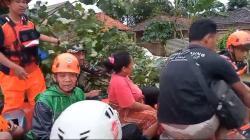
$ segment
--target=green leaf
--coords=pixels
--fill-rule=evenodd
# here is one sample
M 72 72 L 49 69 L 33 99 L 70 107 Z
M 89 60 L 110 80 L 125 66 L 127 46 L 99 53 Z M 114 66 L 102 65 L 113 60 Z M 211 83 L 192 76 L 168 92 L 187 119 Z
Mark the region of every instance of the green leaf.
M 99 66 L 100 63 L 108 58 L 112 53 L 123 50 L 129 52 L 134 59 L 136 64 L 136 68 L 134 70 L 133 81 L 139 85 L 154 85 L 159 82 L 158 79 L 158 73 L 159 73 L 154 61 L 150 60 L 145 54 L 144 50 L 136 45 L 136 43 L 130 38 L 133 38 L 133 34 L 120 31 L 115 28 L 110 29 L 104 33 L 102 30 L 105 26 L 97 20 L 95 14 L 91 13 L 86 19 L 81 18 L 79 15 L 82 8 L 79 4 L 73 5 L 68 4 L 60 8 L 59 8 L 57 12 L 53 14 L 48 17 L 48 13 L 45 11 L 46 7 L 41 8 L 37 13 L 34 9 L 32 14 L 31 19 L 36 21 L 37 23 L 41 23 L 42 21 L 46 21 L 45 24 L 37 24 L 37 28 L 42 34 L 51 35 L 59 37 L 62 41 L 60 47 L 55 47 L 49 43 L 41 42 L 40 47 L 55 53 L 50 53 L 50 57 L 41 63 L 41 67 L 43 72 L 46 77 L 46 81 L 47 85 L 51 85 L 53 81 L 51 77 L 51 65 L 55 56 L 58 54 L 65 52 L 75 44 L 81 44 L 88 50 L 87 59 L 90 64 L 94 66 Z M 98 3 L 106 2 L 107 5 L 112 3 L 118 6 L 110 6 L 110 12 L 115 9 L 116 11 L 114 15 L 117 15 L 119 18 L 124 12 L 139 10 L 135 12 L 141 11 L 138 9 L 130 8 L 134 6 L 123 8 L 128 5 L 125 1 L 121 0 L 102 0 L 103 2 L 99 1 Z M 88 76 L 88 81 L 89 79 L 91 89 L 107 89 L 107 84 L 98 81 L 106 78 L 107 82 L 109 77 L 98 77 Z M 169 25 L 169 23 L 162 23 L 156 26 L 150 27 L 150 30 L 154 30 L 158 31 L 161 30 L 165 32 L 170 31 L 164 27 Z M 160 33 L 155 32 L 149 35 L 151 40 L 151 38 L 155 38 L 158 36 L 162 38 L 170 37 L 164 34 L 157 35 Z M 150 4 L 148 4 L 148 9 L 142 11 L 146 12 L 151 11 Z M 62 22 L 62 18 L 64 20 L 68 20 L 68 23 Z M 137 7 L 143 7 L 143 5 L 137 5 Z M 141 4 L 144 2 L 139 2 L 137 4 Z M 138 14 L 138 18 L 140 18 L 140 14 Z

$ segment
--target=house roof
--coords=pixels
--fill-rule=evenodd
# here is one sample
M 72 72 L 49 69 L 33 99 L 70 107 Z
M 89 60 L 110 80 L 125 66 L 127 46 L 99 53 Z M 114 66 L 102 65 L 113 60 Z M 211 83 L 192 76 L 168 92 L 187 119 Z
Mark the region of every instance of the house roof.
M 173 16 L 159 15 L 161 16 L 157 16 L 146 20 L 138 24 L 132 28 L 134 32 L 140 31 L 144 31 L 148 25 L 149 26 L 152 22 L 156 21 L 169 22 L 173 22 L 177 23 L 179 31 L 180 30 L 188 30 L 188 29 L 191 24 L 191 20 L 186 18 L 172 17 Z
M 65 4 L 69 1 L 64 1 L 66 2 L 63 2 L 56 4 L 48 6 L 47 7 L 46 13 L 47 12 L 50 14 L 55 12 L 58 11 L 59 8 L 65 6 Z
M 118 20 L 114 19 L 107 15 L 103 12 L 98 12 L 100 13 L 96 13 L 96 17 L 99 21 L 103 22 L 105 27 L 107 28 L 111 28 L 115 27 L 120 30 L 127 31 L 131 29 Z M 67 1 L 62 3 L 61 3 L 49 6 L 48 5 L 47 12 L 52 13 L 56 12 L 58 9 L 59 8 L 63 6 L 64 6 Z
M 127 31 L 131 29 L 129 27 L 125 25 L 121 22 L 118 20 L 114 19 L 107 15 L 103 12 L 99 13 L 98 14 L 97 12 L 96 17 L 99 21 L 103 22 L 105 27 L 110 28 L 116 27 L 116 28 L 120 30 Z
M 236 24 L 244 25 L 244 26 L 248 24 L 250 25 L 250 9 L 246 8 L 239 8 L 241 9 L 237 9 L 233 11 L 230 11 L 226 14 L 228 15 L 218 16 L 210 17 L 210 19 L 214 21 L 214 22 L 218 24 L 219 28 L 224 28 L 228 26 L 229 25 L 238 25 Z

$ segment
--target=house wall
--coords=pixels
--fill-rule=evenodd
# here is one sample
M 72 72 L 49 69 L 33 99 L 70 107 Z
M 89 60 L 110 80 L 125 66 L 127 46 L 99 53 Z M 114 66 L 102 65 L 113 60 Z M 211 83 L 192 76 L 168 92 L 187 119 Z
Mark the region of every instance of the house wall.
M 184 30 L 180 31 L 182 32 L 184 38 L 188 38 L 189 35 L 188 30 Z M 176 37 L 179 38 L 181 37 Z
M 220 39 L 226 34 L 230 31 L 243 30 L 248 31 L 250 34 L 250 24 L 245 25 L 247 24 L 240 24 L 236 26 L 235 26 L 231 24 L 230 26 L 225 26 L 219 25 L 218 28 L 218 41 Z M 224 28 L 221 28 L 222 27 Z
M 139 31 L 135 33 L 136 35 L 135 34 L 137 45 L 138 45 L 147 49 L 154 55 L 159 56 L 164 56 L 169 55 L 170 51 L 169 53 L 162 44 L 157 42 L 151 43 L 144 42 L 140 39 L 143 37 L 143 31 Z M 183 30 L 182 33 L 184 38 L 187 38 L 188 36 L 188 30 Z
M 250 23 L 237 23 L 227 24 L 223 24 L 217 23 L 218 29 L 221 30 L 226 30 L 237 29 L 241 29 L 244 30 L 242 29 L 249 30 L 250 30 Z
M 140 43 L 141 42 L 143 41 L 141 39 L 143 36 L 144 31 L 137 31 L 136 33 L 135 31 L 136 37 L 136 42 Z M 188 37 L 188 30 L 182 30 L 183 37 L 186 38 Z M 179 38 L 181 37 L 176 37 L 176 34 L 175 37 L 172 38 Z M 178 32 L 179 32 L 179 31 L 178 30 Z
M 164 46 L 160 43 L 158 42 L 152 43 L 140 42 L 142 43 L 137 43 L 137 45 L 140 45 L 138 46 L 143 47 L 149 50 L 153 55 L 160 56 L 166 56 L 166 52 Z

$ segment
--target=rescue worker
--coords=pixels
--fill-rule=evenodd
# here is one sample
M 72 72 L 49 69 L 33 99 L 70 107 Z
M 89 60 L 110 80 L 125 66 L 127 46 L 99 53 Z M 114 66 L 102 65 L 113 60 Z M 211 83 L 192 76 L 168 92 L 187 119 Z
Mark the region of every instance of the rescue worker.
M 246 74 L 248 69 L 247 61 L 246 57 L 247 59 L 248 52 L 250 48 L 250 35 L 247 31 L 239 30 L 238 30 L 229 35 L 228 40 L 227 38 L 226 50 L 223 51 L 219 53 L 219 54 L 229 62 L 230 62 L 235 70 L 239 76 Z M 240 132 L 244 132 L 246 127 L 250 127 L 250 126 L 247 122 L 249 121 L 249 114 L 246 118 L 246 121 L 245 121 L 247 124 L 240 128 L 239 131 Z M 242 133 L 244 136 L 249 137 L 249 132 Z M 244 81 L 243 81 L 246 85 L 250 86 L 250 82 Z M 237 132 L 238 131 L 233 130 L 233 131 Z M 230 133 L 232 133 L 231 131 Z
M 226 46 L 226 50 L 223 51 L 219 53 L 219 54 L 229 62 L 230 62 L 236 71 L 238 75 L 242 75 L 246 73 L 247 71 L 247 63 L 246 59 L 250 48 L 250 35 L 248 32 L 244 31 L 237 31 L 233 33 L 228 37 Z
M 32 123 L 32 127 L 31 131 L 29 131 L 27 135 L 27 139 L 49 139 L 50 134 L 52 126 L 54 122 L 58 117 L 67 107 L 76 102 L 81 101 L 85 99 L 85 94 L 80 88 L 76 87 L 77 82 L 77 78 L 80 72 L 80 67 L 77 58 L 73 55 L 69 53 L 64 53 L 57 56 L 54 61 L 52 66 L 53 78 L 56 84 L 47 89 L 46 91 L 40 94 L 36 98 L 36 103 L 33 115 Z M 73 114 L 76 115 L 78 114 Z
M 58 44 L 59 43 L 59 39 L 40 34 L 36 29 L 34 24 L 23 14 L 28 7 L 29 0 L 1 0 L 1 6 L 7 7 L 9 9 L 9 13 L 0 17 L 0 57 L 1 85 L 1 89 L 4 95 L 5 100 L 4 104 L 5 104 L 3 112 L 9 111 L 15 109 L 21 109 L 23 105 L 25 96 L 25 93 L 31 106 L 34 106 L 35 102 L 34 99 L 37 94 L 44 91 L 46 88 L 45 81 L 42 73 L 38 65 L 38 50 L 39 40 L 46 41 L 51 43 Z

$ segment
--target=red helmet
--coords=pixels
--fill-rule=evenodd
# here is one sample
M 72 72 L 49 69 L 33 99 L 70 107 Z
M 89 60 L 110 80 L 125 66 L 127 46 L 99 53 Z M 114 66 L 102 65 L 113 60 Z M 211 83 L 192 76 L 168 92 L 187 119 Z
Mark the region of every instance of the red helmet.
M 231 34 L 230 35 L 227 40 L 227 46 L 226 46 L 228 50 L 231 50 L 233 46 L 234 47 L 243 47 L 247 49 L 250 49 L 250 34 L 248 32 L 244 31 L 237 31 Z

